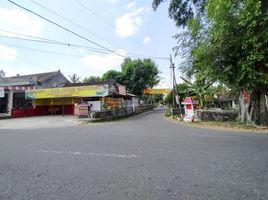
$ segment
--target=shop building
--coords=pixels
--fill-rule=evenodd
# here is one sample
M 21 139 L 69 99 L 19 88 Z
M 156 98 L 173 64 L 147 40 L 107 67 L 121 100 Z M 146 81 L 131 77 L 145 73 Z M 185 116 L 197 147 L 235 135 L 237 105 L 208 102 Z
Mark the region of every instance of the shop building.
M 25 98 L 25 90 L 32 90 L 44 88 L 52 88 L 61 87 L 69 83 L 65 76 L 58 70 L 58 71 L 43 73 L 34 74 L 26 75 L 21 75 L 17 74 L 16 76 L 9 77 L 5 77 L 5 73 L 2 71 L 0 71 L 0 116 L 6 116 L 17 117 L 28 116 L 39 115 L 34 108 L 33 101 Z
M 87 83 L 67 84 L 63 87 L 51 88 L 46 88 L 30 89 L 25 91 L 25 98 L 32 101 L 33 107 L 39 115 L 60 115 L 79 115 L 79 106 L 83 103 L 83 113 L 84 111 L 84 106 L 87 105 L 88 107 L 88 111 L 94 111 L 98 112 L 110 110 L 116 110 L 120 108 L 124 109 L 128 112 L 132 112 L 135 108 L 134 103 L 137 107 L 137 99 L 135 95 L 128 94 L 126 91 L 126 87 L 122 85 L 117 83 L 113 79 L 108 81 L 103 81 Z

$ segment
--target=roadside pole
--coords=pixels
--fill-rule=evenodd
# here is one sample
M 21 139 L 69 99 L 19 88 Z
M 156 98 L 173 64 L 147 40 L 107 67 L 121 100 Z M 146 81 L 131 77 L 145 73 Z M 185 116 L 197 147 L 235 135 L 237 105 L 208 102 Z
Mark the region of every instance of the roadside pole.
M 178 101 L 179 113 L 181 117 L 182 118 L 183 118 L 181 110 L 181 106 L 179 98 L 180 96 L 179 97 L 179 92 L 177 86 L 175 71 L 175 65 L 172 60 L 172 56 L 170 54 L 170 68 L 172 69 L 173 89 L 173 96 L 172 94 L 173 100 L 173 108 L 175 104 L 176 106 L 177 102 L 175 100 L 175 91 L 178 98 Z M 177 106 L 176 107 L 177 109 Z

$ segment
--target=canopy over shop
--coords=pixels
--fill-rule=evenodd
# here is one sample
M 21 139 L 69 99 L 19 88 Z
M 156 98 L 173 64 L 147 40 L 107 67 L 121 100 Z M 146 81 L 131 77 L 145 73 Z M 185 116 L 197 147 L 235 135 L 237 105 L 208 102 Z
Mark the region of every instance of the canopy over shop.
M 118 108 L 127 106 L 128 102 L 132 100 L 133 96 L 127 95 L 125 86 L 119 84 L 114 81 L 106 81 L 102 82 L 97 82 L 90 84 L 77 84 L 67 85 L 66 87 L 56 88 L 25 90 L 25 99 L 31 99 L 34 107 L 40 115 L 51 114 L 77 114 L 78 105 L 82 103 L 85 104 L 85 103 L 89 105 L 90 110 L 95 111 L 110 110 Z

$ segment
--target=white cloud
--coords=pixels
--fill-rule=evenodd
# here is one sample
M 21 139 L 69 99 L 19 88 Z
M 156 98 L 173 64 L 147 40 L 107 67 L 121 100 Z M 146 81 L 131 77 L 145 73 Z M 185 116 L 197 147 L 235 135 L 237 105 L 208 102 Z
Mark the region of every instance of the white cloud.
M 107 0 L 108 2 L 113 3 L 118 3 L 120 1 L 118 0 Z
M 133 3 L 131 7 L 135 7 L 133 11 L 131 12 L 129 12 L 121 16 L 116 19 L 116 33 L 123 37 L 126 37 L 134 35 L 137 31 L 138 32 L 141 26 L 144 22 L 147 19 L 142 15 L 148 10 L 144 8 L 141 8 L 137 9 Z
M 153 88 L 162 89 L 170 88 L 167 83 L 163 82 L 165 81 L 161 81 Z
M 18 9 L 9 9 L 1 7 L 0 8 L 0 29 L 16 32 L 33 36 L 37 36 L 41 31 L 44 25 L 42 21 L 40 19 L 33 17 L 31 17 L 23 11 L 22 11 Z M 3 32 L 0 32 L 1 35 L 11 35 Z
M 0 59 L 7 61 L 11 61 L 15 59 L 16 59 L 17 53 L 16 49 L 12 48 L 2 45 L 0 45 Z
M 129 9 L 130 9 L 136 8 L 136 2 L 135 1 L 133 2 L 129 2 L 131 3 L 127 4 L 126 8 Z
M 151 40 L 152 39 L 148 36 L 146 36 L 143 41 L 144 44 L 146 44 L 150 42 Z
M 87 70 L 90 74 L 88 75 L 100 76 L 107 71 L 112 69 L 116 70 L 120 70 L 120 66 L 124 59 L 123 55 L 124 57 L 127 54 L 125 50 L 120 49 L 114 54 L 102 55 L 92 54 L 84 56 L 81 60 L 82 64 L 86 65 L 87 66 Z M 120 56 L 116 54 L 121 54 L 123 56 Z

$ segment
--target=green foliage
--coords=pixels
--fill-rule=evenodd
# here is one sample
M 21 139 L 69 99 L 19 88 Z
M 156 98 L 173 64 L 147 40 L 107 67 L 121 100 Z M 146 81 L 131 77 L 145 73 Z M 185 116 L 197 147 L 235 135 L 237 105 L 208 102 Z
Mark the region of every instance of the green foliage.
M 123 62 L 121 66 L 122 67 L 123 83 L 126 87 L 129 92 L 134 94 L 140 96 L 143 94 L 143 90 L 146 88 L 151 88 L 158 84 L 160 80 L 158 76 L 159 72 L 156 64 L 150 59 L 143 59 L 132 60 L 128 58 L 123 61 Z
M 73 75 L 69 75 L 69 80 L 70 78 L 71 83 L 76 84 L 74 83 L 79 83 L 80 81 L 80 77 L 76 74 L 71 74 Z
M 210 76 L 213 76 L 231 88 L 239 88 L 242 90 L 246 90 L 253 91 L 259 89 L 268 87 L 268 68 L 266 65 L 268 62 L 268 13 L 263 11 L 261 1 L 245 1 L 242 5 L 241 1 L 221 0 L 209 0 L 207 6 L 208 15 L 206 19 L 211 25 L 208 32 L 209 41 L 202 41 L 193 48 L 193 61 L 196 71 L 200 72 L 206 70 Z
M 242 91 L 246 90 L 250 92 L 250 106 L 242 106 L 243 102 L 241 100 L 241 120 L 245 119 L 245 112 L 248 122 L 253 117 L 255 121 L 260 121 L 260 108 L 256 105 L 260 103 L 260 94 L 265 92 L 268 87 L 268 0 L 178 0 L 171 0 L 170 5 L 176 12 L 169 10 L 169 13 L 179 26 L 187 27 L 182 33 L 175 36 L 178 41 L 178 46 L 174 48 L 176 55 L 181 55 L 185 60 L 181 68 L 186 75 L 194 77 L 201 81 L 203 77 L 207 77 L 212 80 L 222 83 L 234 91 L 239 91 L 242 95 Z M 178 13 L 183 14 L 181 10 L 183 6 L 183 1 L 185 6 L 187 4 L 190 12 L 193 5 L 196 14 L 192 15 L 186 12 L 187 15 L 183 15 L 177 19 L 173 13 Z M 154 3 L 156 7 L 164 0 L 155 0 Z M 194 1 L 203 5 L 203 13 Z M 184 17 L 186 23 L 181 23 Z
M 104 81 L 111 79 L 112 79 L 118 82 L 119 83 L 123 83 L 123 76 L 122 72 L 121 72 L 114 70 L 111 70 L 107 71 L 107 72 L 103 74 L 101 79 Z
M 174 20 L 177 26 L 181 26 L 185 27 L 187 25 L 188 21 L 192 19 L 196 16 L 202 13 L 203 14 L 205 2 L 208 0 L 170 0 L 169 11 L 169 17 Z M 153 0 L 152 6 L 155 11 L 159 5 L 166 0 Z
M 164 117 L 169 117 L 173 114 L 169 111 L 171 110 L 166 110 L 164 115 L 166 116 Z
M 180 101 L 182 101 L 188 96 L 192 96 L 193 94 L 191 90 L 190 91 L 190 86 L 186 83 L 179 83 L 181 84 L 177 84 L 177 89 L 179 93 L 180 97 Z M 173 90 L 166 96 L 165 100 L 168 105 L 172 105 L 173 101 L 172 99 L 173 97 Z M 175 93 L 176 95 L 176 92 Z
M 91 76 L 87 77 L 83 79 L 83 83 L 97 82 L 101 80 L 102 79 L 98 76 Z
M 163 103 L 164 99 L 163 100 L 164 95 L 162 94 L 155 94 L 151 95 L 143 94 L 141 97 L 142 100 L 145 101 L 146 104 L 153 104 L 157 105 L 158 104 Z

